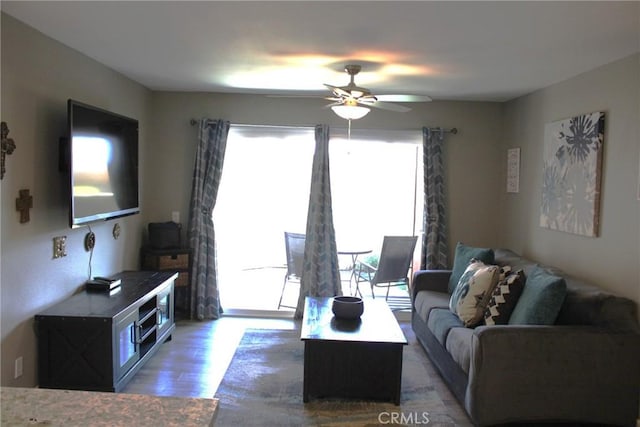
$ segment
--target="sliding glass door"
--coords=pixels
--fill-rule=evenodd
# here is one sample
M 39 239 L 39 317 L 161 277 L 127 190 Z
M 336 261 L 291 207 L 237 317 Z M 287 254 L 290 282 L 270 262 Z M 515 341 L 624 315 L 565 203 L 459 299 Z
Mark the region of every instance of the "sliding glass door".
M 312 128 L 275 127 L 269 126 L 232 126 L 228 138 L 222 177 L 216 206 L 213 213 L 216 235 L 221 303 L 224 309 L 276 310 L 286 270 L 284 231 L 305 233 L 311 168 L 314 146 L 314 132 Z
M 229 133 L 221 184 L 214 213 L 218 259 L 219 283 L 222 306 L 228 313 L 230 309 L 276 311 L 283 287 L 286 265 L 284 232 L 305 233 L 313 153 L 315 144 L 313 128 L 232 125 Z M 386 131 L 364 132 L 352 131 L 351 140 L 341 136 L 341 130 L 333 131 L 330 145 L 331 179 L 334 221 L 337 237 L 338 250 L 369 250 L 374 254 L 379 251 L 383 235 L 412 235 L 420 232 L 422 216 L 422 177 L 420 132 Z M 295 305 L 300 285 L 292 281 L 284 287 L 283 310 Z M 341 267 L 349 269 L 351 256 L 340 256 Z M 345 292 L 349 291 L 348 284 L 344 285 Z
M 330 151 L 333 209 L 338 247 L 363 247 L 378 251 L 384 235 L 413 235 L 420 230 L 421 213 L 423 203 L 420 135 L 416 132 L 369 130 L 353 130 L 350 140 L 338 135 L 331 138 Z M 418 185 L 421 191 L 415 191 Z

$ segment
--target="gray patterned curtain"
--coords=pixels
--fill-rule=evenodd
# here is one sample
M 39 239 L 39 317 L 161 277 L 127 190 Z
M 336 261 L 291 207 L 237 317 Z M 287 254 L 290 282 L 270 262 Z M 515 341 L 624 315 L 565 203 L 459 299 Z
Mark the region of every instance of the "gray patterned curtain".
M 309 205 L 307 218 L 305 251 L 299 298 L 295 314 L 295 318 L 301 318 L 303 314 L 305 296 L 329 297 L 341 294 L 341 290 L 335 233 L 333 222 L 329 165 L 329 127 L 325 125 L 317 125 L 315 129 L 316 146 L 313 161 Z
M 422 240 L 421 269 L 448 269 L 447 252 L 448 252 L 446 234 L 445 199 L 445 173 L 443 163 L 444 130 L 432 130 L 424 126 L 423 131 L 424 186 L 424 226 L 425 232 Z
M 202 119 L 199 123 L 198 143 L 193 176 L 189 218 L 188 239 L 192 254 L 190 305 L 191 318 L 195 316 L 198 320 L 209 319 L 217 319 L 222 312 L 219 299 L 219 293 L 217 281 L 217 266 L 215 246 L 215 235 L 212 214 L 217 196 L 222 171 L 228 133 L 230 125 L 229 121 Z

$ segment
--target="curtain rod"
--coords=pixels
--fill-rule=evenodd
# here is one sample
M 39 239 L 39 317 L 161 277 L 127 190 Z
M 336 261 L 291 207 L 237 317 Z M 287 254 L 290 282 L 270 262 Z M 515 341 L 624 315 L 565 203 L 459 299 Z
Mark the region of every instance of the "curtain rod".
M 238 123 L 232 122 L 231 125 L 238 127 L 261 127 L 284 128 L 291 128 L 300 129 L 302 128 L 313 129 L 316 127 L 313 125 L 278 125 L 256 124 L 248 124 Z M 196 119 L 190 119 L 190 125 L 193 126 L 197 125 L 200 121 Z
M 435 127 L 429 127 L 431 128 L 427 128 L 431 131 L 442 131 L 446 133 L 456 134 L 458 133 L 458 129 L 455 127 L 449 129 L 445 128 Z
M 270 127 L 293 128 L 312 128 L 315 126 L 304 125 L 296 126 L 288 125 L 290 126 L 284 125 L 267 125 L 251 124 L 231 123 L 236 126 L 257 127 Z M 459 130 L 455 127 L 451 128 L 431 127 L 430 126 L 429 130 L 434 131 L 442 131 L 446 133 L 457 134 Z M 200 121 L 195 119 L 190 119 L 190 125 L 193 126 L 197 125 Z

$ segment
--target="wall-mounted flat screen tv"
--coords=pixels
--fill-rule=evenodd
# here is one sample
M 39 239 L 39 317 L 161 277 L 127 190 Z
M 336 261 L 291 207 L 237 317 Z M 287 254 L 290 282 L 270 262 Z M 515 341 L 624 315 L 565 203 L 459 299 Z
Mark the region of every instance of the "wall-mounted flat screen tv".
M 74 227 L 97 221 L 106 220 L 139 213 L 138 140 L 138 121 L 130 118 L 72 100 L 68 100 L 68 125 L 69 131 L 67 160 L 69 167 L 70 191 L 70 226 Z

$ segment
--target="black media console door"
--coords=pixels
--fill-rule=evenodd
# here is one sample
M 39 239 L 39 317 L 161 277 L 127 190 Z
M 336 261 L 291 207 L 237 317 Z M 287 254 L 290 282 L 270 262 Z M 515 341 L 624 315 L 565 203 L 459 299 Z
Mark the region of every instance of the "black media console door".
M 43 388 L 72 389 L 119 392 L 139 369 L 158 349 L 163 342 L 170 338 L 175 327 L 174 316 L 174 282 L 177 277 L 177 272 L 128 271 L 113 276 L 122 280 L 121 288 L 115 292 L 99 291 L 83 291 L 35 316 L 38 350 L 38 368 L 39 386 Z

